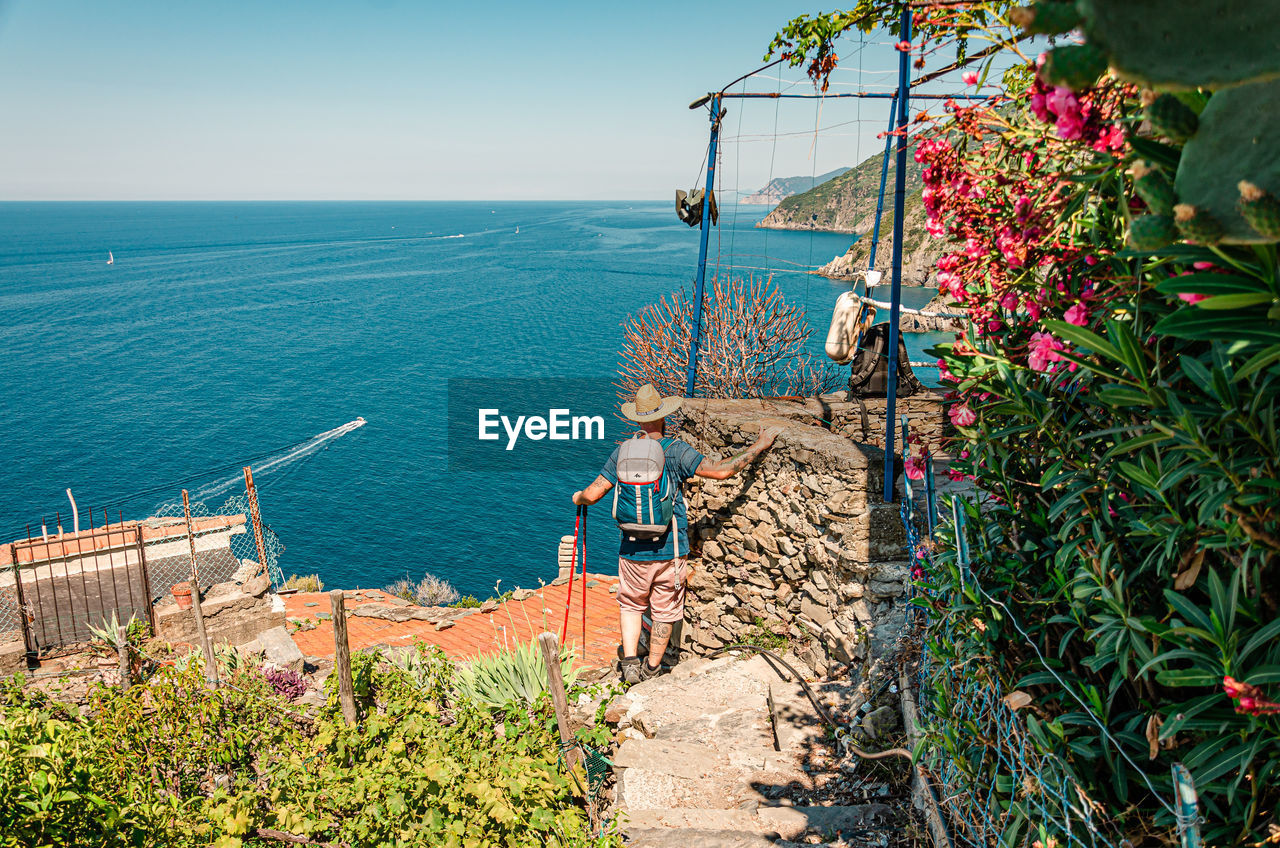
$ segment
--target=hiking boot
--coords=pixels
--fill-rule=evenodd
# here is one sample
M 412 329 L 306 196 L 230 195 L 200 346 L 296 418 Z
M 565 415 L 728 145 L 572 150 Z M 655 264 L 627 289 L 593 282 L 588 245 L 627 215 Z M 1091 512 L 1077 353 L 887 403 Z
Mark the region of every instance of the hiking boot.
M 663 669 L 661 665 L 657 667 L 651 667 L 647 660 L 640 663 L 639 677 L 640 681 L 645 681 L 658 676 L 663 673 Z
M 626 685 L 633 685 L 640 682 L 642 678 L 642 668 L 648 664 L 638 657 L 628 657 L 620 660 L 619 667 L 622 680 Z

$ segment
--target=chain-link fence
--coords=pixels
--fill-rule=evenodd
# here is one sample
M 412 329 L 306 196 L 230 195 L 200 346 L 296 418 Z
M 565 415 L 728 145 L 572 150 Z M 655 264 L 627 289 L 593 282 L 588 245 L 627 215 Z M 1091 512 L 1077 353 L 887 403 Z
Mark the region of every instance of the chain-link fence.
M 259 565 L 260 558 L 250 518 L 251 512 L 246 495 L 234 495 L 212 508 L 204 501 L 191 501 L 190 505 L 195 541 L 197 569 L 202 589 L 237 576 L 246 577 Z M 148 576 L 155 597 L 162 597 L 175 584 L 190 579 L 191 557 L 182 501 L 178 500 L 157 507 L 152 518 L 143 523 Z M 284 580 L 278 561 L 284 547 L 270 527 L 263 525 L 262 532 L 267 574 L 276 588 L 282 587 Z
M 45 534 L 0 546 L 0 652 L 20 651 L 42 656 L 52 650 L 90 641 L 93 628 L 114 617 L 122 624 L 134 617 L 151 622 L 154 602 L 169 595 L 174 584 L 190 580 L 193 546 L 201 589 L 230 580 L 242 581 L 265 571 L 276 588 L 284 586 L 279 561 L 284 546 L 268 526 L 260 525 L 261 554 L 247 495 L 235 495 L 219 503 L 192 501 L 190 534 L 181 501 L 159 506 L 150 518 L 140 521 L 119 521 L 88 530 Z
M 1044 753 L 1036 744 L 1018 702 L 1011 701 L 994 669 L 980 656 L 958 663 L 940 663 L 929 654 L 925 631 L 931 626 L 927 609 L 948 609 L 968 602 L 963 598 L 926 592 L 918 587 L 932 569 L 932 540 L 941 532 L 954 533 L 958 563 L 971 590 L 982 591 L 970 569 L 961 508 L 950 497 L 941 503 L 934 484 L 932 458 L 925 456 L 918 492 L 907 478 L 901 512 L 912 560 L 914 582 L 907 593 L 916 600 L 908 619 L 911 639 L 920 646 L 919 660 L 913 682 L 922 724 L 929 737 L 919 761 L 931 778 L 953 844 L 978 848 L 1053 844 L 1061 848 L 1099 848 L 1121 842 L 1085 792 L 1051 754 Z M 932 640 L 947 640 L 945 617 L 932 623 Z M 954 514 L 947 526 L 940 527 L 939 510 Z M 903 420 L 903 456 L 907 455 L 907 422 Z

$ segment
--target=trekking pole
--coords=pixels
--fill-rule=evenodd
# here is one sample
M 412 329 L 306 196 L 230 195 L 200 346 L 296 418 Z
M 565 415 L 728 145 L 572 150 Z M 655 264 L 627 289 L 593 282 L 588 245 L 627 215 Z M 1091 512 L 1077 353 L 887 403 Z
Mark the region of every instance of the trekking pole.
M 582 570 L 582 649 L 584 663 L 586 658 L 587 623 L 586 619 L 587 597 L 587 574 L 586 549 L 587 506 L 583 504 L 580 508 L 581 518 L 582 554 L 581 556 Z
M 571 555 L 571 564 L 569 576 L 568 590 L 566 596 L 566 607 L 560 635 L 560 644 L 563 644 L 567 633 L 567 627 L 569 618 L 577 556 L 579 532 L 582 514 L 582 508 L 580 505 L 577 509 L 577 516 L 575 520 L 573 551 Z

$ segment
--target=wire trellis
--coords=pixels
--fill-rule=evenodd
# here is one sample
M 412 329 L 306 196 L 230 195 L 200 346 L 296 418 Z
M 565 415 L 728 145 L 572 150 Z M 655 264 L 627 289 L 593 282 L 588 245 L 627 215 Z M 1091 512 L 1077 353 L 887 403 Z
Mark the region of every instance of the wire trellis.
M 1023 718 L 1011 704 L 997 673 L 978 656 L 962 663 L 940 663 L 930 657 L 923 633 L 928 624 L 928 606 L 915 602 L 908 613 L 909 629 L 921 642 L 921 654 L 914 683 L 922 723 L 931 738 L 919 761 L 937 783 L 935 789 L 954 844 L 974 848 L 997 846 L 1031 846 L 1053 838 L 1059 848 L 1098 848 L 1119 844 L 1121 839 L 1085 792 L 1053 754 L 1039 750 Z M 910 479 L 905 477 L 901 513 L 916 582 L 908 584 L 908 601 L 925 594 L 947 605 L 951 599 L 922 589 L 917 581 L 931 571 L 930 542 L 938 526 L 938 508 L 931 456 L 924 459 L 924 497 L 914 493 Z M 964 538 L 957 538 L 957 555 L 966 581 L 972 580 Z M 905 416 L 902 421 L 902 453 L 908 455 L 908 428 Z M 962 519 L 947 526 L 952 531 L 963 526 Z M 967 740 L 958 745 L 947 740 Z

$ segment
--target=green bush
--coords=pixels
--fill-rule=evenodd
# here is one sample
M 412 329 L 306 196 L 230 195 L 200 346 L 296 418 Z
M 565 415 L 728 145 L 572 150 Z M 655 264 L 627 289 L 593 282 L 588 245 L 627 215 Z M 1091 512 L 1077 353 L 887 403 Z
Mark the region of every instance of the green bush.
M 312 720 L 277 696 L 256 668 L 229 669 L 219 689 L 205 688 L 199 662 L 180 670 L 169 666 L 127 692 L 105 687 L 94 689 L 84 713 L 23 690 L 19 679 L 0 690 L 0 846 L 238 846 L 279 844 L 256 836 L 259 828 L 286 832 L 303 839 L 359 845 L 430 845 L 577 846 L 620 844 L 615 835 L 597 835 L 559 764 L 554 718 L 546 708 L 512 710 L 501 716 L 506 732 L 498 735 L 489 712 L 450 692 L 451 666 L 438 651 L 419 649 L 411 671 L 384 663 L 376 654 L 357 654 L 366 716 L 358 724 L 346 724 L 333 698 Z

